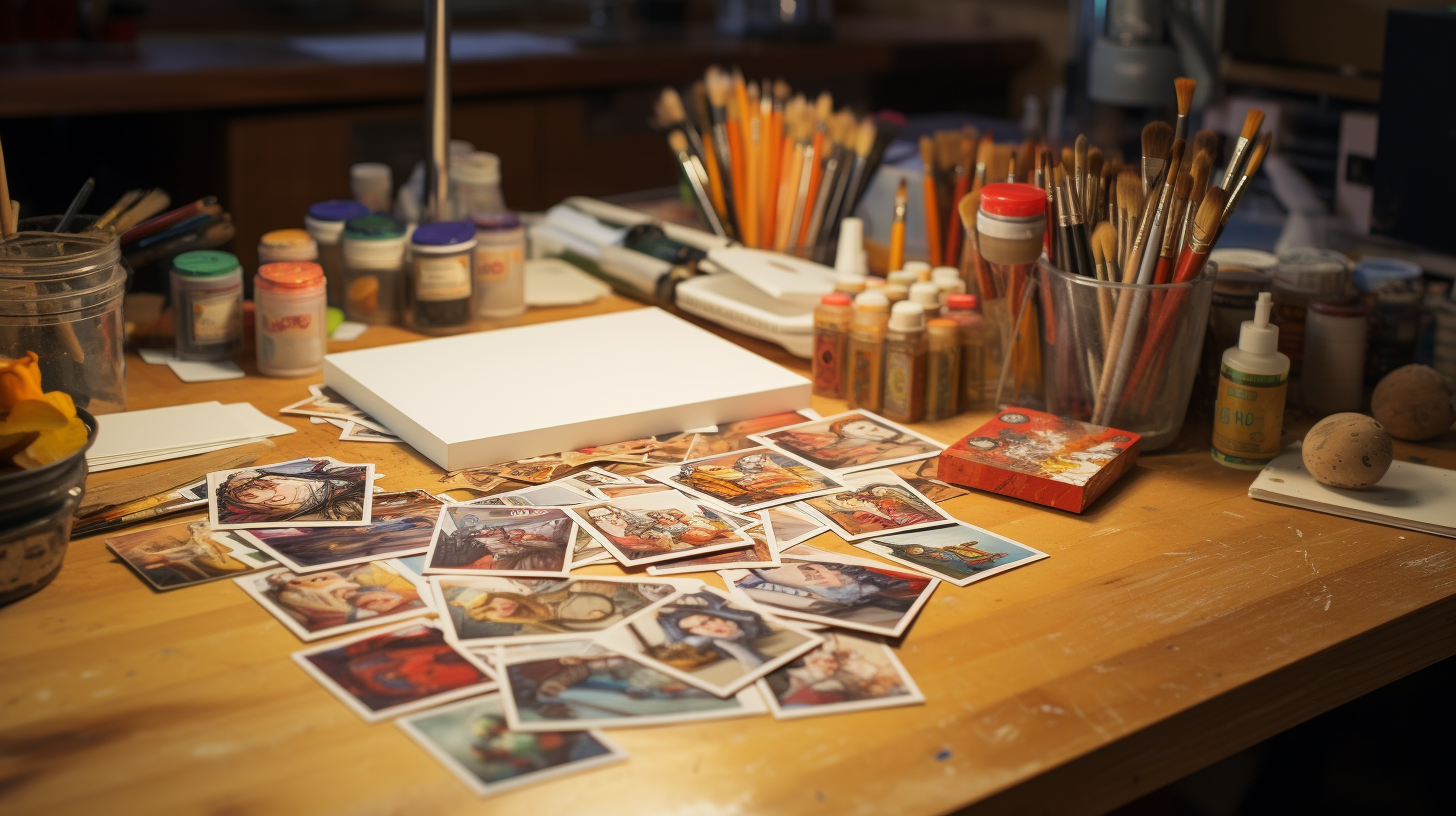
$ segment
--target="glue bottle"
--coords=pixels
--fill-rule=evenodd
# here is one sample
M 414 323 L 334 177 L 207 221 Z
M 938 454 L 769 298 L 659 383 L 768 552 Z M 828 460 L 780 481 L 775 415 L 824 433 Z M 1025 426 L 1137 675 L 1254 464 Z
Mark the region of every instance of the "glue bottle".
M 1290 358 L 1277 351 L 1280 327 L 1268 323 L 1273 301 L 1269 292 L 1258 294 L 1254 319 L 1242 323 L 1238 345 L 1225 350 L 1222 359 L 1216 405 L 1211 453 L 1214 460 L 1230 467 L 1248 470 L 1260 470 L 1279 454 L 1282 424 L 1290 364 Z
M 851 296 L 838 291 L 822 295 L 821 302 L 814 312 L 814 356 L 812 362 L 813 395 L 839 399 L 845 396 L 848 333 L 853 313 Z
M 883 371 L 883 346 L 890 308 L 889 301 L 881 291 L 869 290 L 855 297 L 853 315 L 849 330 L 846 399 L 847 407 L 879 412 L 881 405 L 881 391 Z
M 880 413 L 888 419 L 908 423 L 919 422 L 925 417 L 926 371 L 928 348 L 925 311 L 919 303 L 904 301 L 892 306 L 884 347 L 884 382 Z

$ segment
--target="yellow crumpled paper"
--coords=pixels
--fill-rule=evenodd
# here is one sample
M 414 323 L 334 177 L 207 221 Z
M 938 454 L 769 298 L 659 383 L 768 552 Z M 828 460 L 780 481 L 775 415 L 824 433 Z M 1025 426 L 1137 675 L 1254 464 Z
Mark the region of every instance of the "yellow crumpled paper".
M 28 351 L 25 357 L 17 359 L 0 357 L 0 418 L 0 467 L 10 464 L 25 469 L 34 469 L 70 456 L 84 446 L 88 435 L 86 425 L 78 418 L 72 397 L 60 391 L 43 392 L 37 354 Z

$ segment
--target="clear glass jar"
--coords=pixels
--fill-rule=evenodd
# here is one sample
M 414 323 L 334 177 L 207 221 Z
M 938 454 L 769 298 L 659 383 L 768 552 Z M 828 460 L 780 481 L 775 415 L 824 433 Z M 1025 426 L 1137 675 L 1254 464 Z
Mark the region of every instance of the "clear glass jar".
M 347 319 L 377 325 L 401 323 L 405 286 L 406 227 L 402 222 L 386 215 L 368 215 L 346 221 L 343 234 L 343 306 Z
M 275 377 L 301 377 L 321 370 L 327 342 L 326 284 L 322 269 L 316 262 L 281 262 L 261 266 L 254 280 L 256 360 L 259 373 Z
M 124 329 L 122 306 L 128 275 L 115 235 L 83 231 L 96 219 L 89 216 L 78 217 L 73 224 L 82 232 L 58 234 L 51 232 L 61 217 L 47 216 L 20 220 L 18 236 L 0 244 L 0 355 L 16 358 L 31 350 L 39 356 L 44 389 L 65 391 L 81 407 L 96 415 L 126 410 L 125 370 L 123 352 Z
M 242 346 L 241 318 L 242 314 L 242 272 L 238 259 L 230 253 L 212 250 L 201 250 L 179 254 L 174 260 L 170 279 L 176 356 L 188 360 L 227 360 Z

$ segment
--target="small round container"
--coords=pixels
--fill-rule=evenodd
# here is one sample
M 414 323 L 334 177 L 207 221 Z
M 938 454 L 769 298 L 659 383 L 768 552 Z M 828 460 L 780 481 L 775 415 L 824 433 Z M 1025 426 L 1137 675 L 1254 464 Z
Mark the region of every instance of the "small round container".
M 416 229 L 411 238 L 410 247 L 412 259 L 407 288 L 406 322 L 413 330 L 433 334 L 449 334 L 469 330 L 474 318 L 473 276 L 473 257 L 477 243 L 475 226 L 471 222 L 455 221 L 423 225 Z
M 301 377 L 321 370 L 327 341 L 325 276 L 319 264 L 308 262 L 284 262 L 263 265 L 254 279 L 255 321 L 258 371 L 263 375 L 276 377 Z
M 356 200 L 375 213 L 384 213 L 390 211 L 393 187 L 392 171 L 390 165 L 374 162 L 364 162 L 352 165 L 350 169 L 351 192 Z
M 1302 383 L 1303 404 L 1306 410 L 1320 416 L 1344 412 L 1359 412 L 1363 406 L 1363 374 L 1365 369 L 1367 313 L 1363 304 L 1337 305 L 1317 302 L 1310 305 L 1306 316 L 1305 361 Z
M 1244 321 L 1254 319 L 1255 306 L 1259 292 L 1271 292 L 1272 280 L 1269 275 L 1251 270 L 1247 267 L 1228 267 L 1216 261 L 1218 270 L 1214 285 L 1209 317 L 1213 338 L 1212 351 L 1221 354 L 1224 349 L 1237 345 L 1240 328 Z M 1217 377 L 1218 364 L 1213 365 L 1213 377 Z M 1210 261 L 1214 260 L 1211 252 Z
M 362 204 L 352 200 L 327 200 L 310 205 L 304 220 L 306 229 L 318 245 L 318 261 L 322 267 L 328 283 L 328 302 L 330 306 L 342 308 L 344 304 L 343 291 L 343 276 L 342 241 L 345 224 L 348 220 L 368 215 L 370 210 Z
M 518 217 L 513 212 L 477 214 L 473 219 L 477 243 L 474 262 L 476 313 L 481 318 L 502 318 L 522 314 L 526 310 L 524 269 L 526 248 L 525 232 Z
M 931 279 L 940 290 L 942 302 L 953 294 L 964 294 L 966 290 L 965 283 L 958 268 L 947 266 L 933 268 Z
M 242 347 L 243 278 L 240 263 L 232 253 L 212 250 L 199 250 L 180 254 L 174 258 L 170 279 L 176 357 L 186 360 L 227 360 Z
M 1273 311 L 1270 321 L 1279 326 L 1278 351 L 1290 358 L 1290 379 L 1302 376 L 1302 370 L 1306 313 L 1311 302 L 1340 303 L 1346 299 L 1351 280 L 1351 263 L 1345 255 L 1331 250 L 1308 248 L 1297 248 L 1280 253 L 1278 266 L 1273 272 Z
M 1420 303 L 1423 296 L 1422 269 L 1417 263 L 1394 258 L 1366 258 L 1356 264 L 1353 276 L 1354 285 L 1368 311 L 1368 334 L 1369 348 L 1365 379 L 1367 384 L 1375 384 L 1384 376 L 1397 368 L 1415 361 L 1420 324 Z
M 1014 265 L 1035 263 L 1042 250 L 1042 241 L 1045 230 L 1046 192 L 1035 186 L 1022 183 L 1000 182 L 985 185 L 982 189 L 977 219 L 977 229 L 981 256 L 991 264 Z
M 318 245 L 310 233 L 303 229 L 281 229 L 268 232 L 261 237 L 258 249 L 259 265 L 278 262 L 316 262 L 318 258 Z
M 405 275 L 406 228 L 402 222 L 385 215 L 367 215 L 347 221 L 343 233 L 343 308 L 348 319 L 376 325 L 401 323 L 404 299 Z
M 0 475 L 0 605 L 8 604 L 38 591 L 53 581 L 60 570 L 68 547 L 74 514 L 83 499 L 85 482 L 88 471 L 85 456 L 97 436 L 96 419 L 83 409 L 77 409 L 77 415 L 88 428 L 88 439 L 84 447 L 66 458 L 39 468 Z
M 1209 259 L 1219 264 L 1221 275 L 1233 271 L 1249 271 L 1271 275 L 1280 262 L 1278 256 L 1261 250 L 1241 248 L 1218 248 L 1210 252 Z

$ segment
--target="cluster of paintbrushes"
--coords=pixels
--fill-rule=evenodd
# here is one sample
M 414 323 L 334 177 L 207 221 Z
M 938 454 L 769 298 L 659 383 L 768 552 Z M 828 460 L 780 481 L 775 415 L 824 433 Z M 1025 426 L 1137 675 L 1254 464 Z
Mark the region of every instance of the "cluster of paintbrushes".
M 232 240 L 235 231 L 230 214 L 225 212 L 215 197 L 207 197 L 170 210 L 170 198 L 163 190 L 129 190 L 90 229 L 103 229 L 119 235 L 122 252 L 133 268 L 189 251 L 215 248 Z
M 1199 131 L 1187 142 L 1187 116 L 1196 82 L 1182 77 L 1176 81 L 1178 115 L 1175 126 L 1156 121 L 1143 129 L 1141 164 L 1135 167 L 1108 160 L 1081 135 L 1055 166 L 1044 150 L 1038 157 L 1037 183 L 1048 191 L 1049 256 L 1054 266 L 1077 274 L 1122 284 L 1180 284 L 1195 280 L 1265 156 L 1272 136 L 1259 134 L 1263 113 L 1250 110 L 1221 181 L 1211 183 L 1212 168 L 1219 155 L 1219 137 L 1212 131 Z M 1126 295 L 1100 292 L 1098 323 L 1102 354 L 1087 355 L 1087 369 L 1095 399 L 1092 421 L 1104 424 L 1141 389 L 1147 403 L 1158 379 L 1153 375 L 1169 360 L 1169 344 L 1187 298 L 1186 289 L 1152 297 L 1142 289 Z
M 692 88 L 690 113 L 676 89 L 664 89 L 656 105 L 656 124 L 668 132 L 668 141 L 705 220 L 714 232 L 753 247 L 766 248 L 825 261 L 833 256 L 840 220 L 854 212 L 888 145 L 904 124 L 894 113 L 858 118 L 845 108 L 835 112 L 831 95 L 822 92 L 813 103 L 781 81 L 747 82 L 737 68 L 730 73 L 714 65 Z
M 1012 144 L 997 144 L 990 133 L 981 134 L 975 127 L 968 125 L 959 130 L 940 130 L 919 139 L 919 148 L 923 170 L 922 188 L 927 237 L 928 261 L 934 266 L 958 264 L 961 256 L 964 223 L 958 212 L 958 206 L 987 183 L 1027 180 L 1037 148 L 1035 141 L 1026 141 L 1019 148 Z

